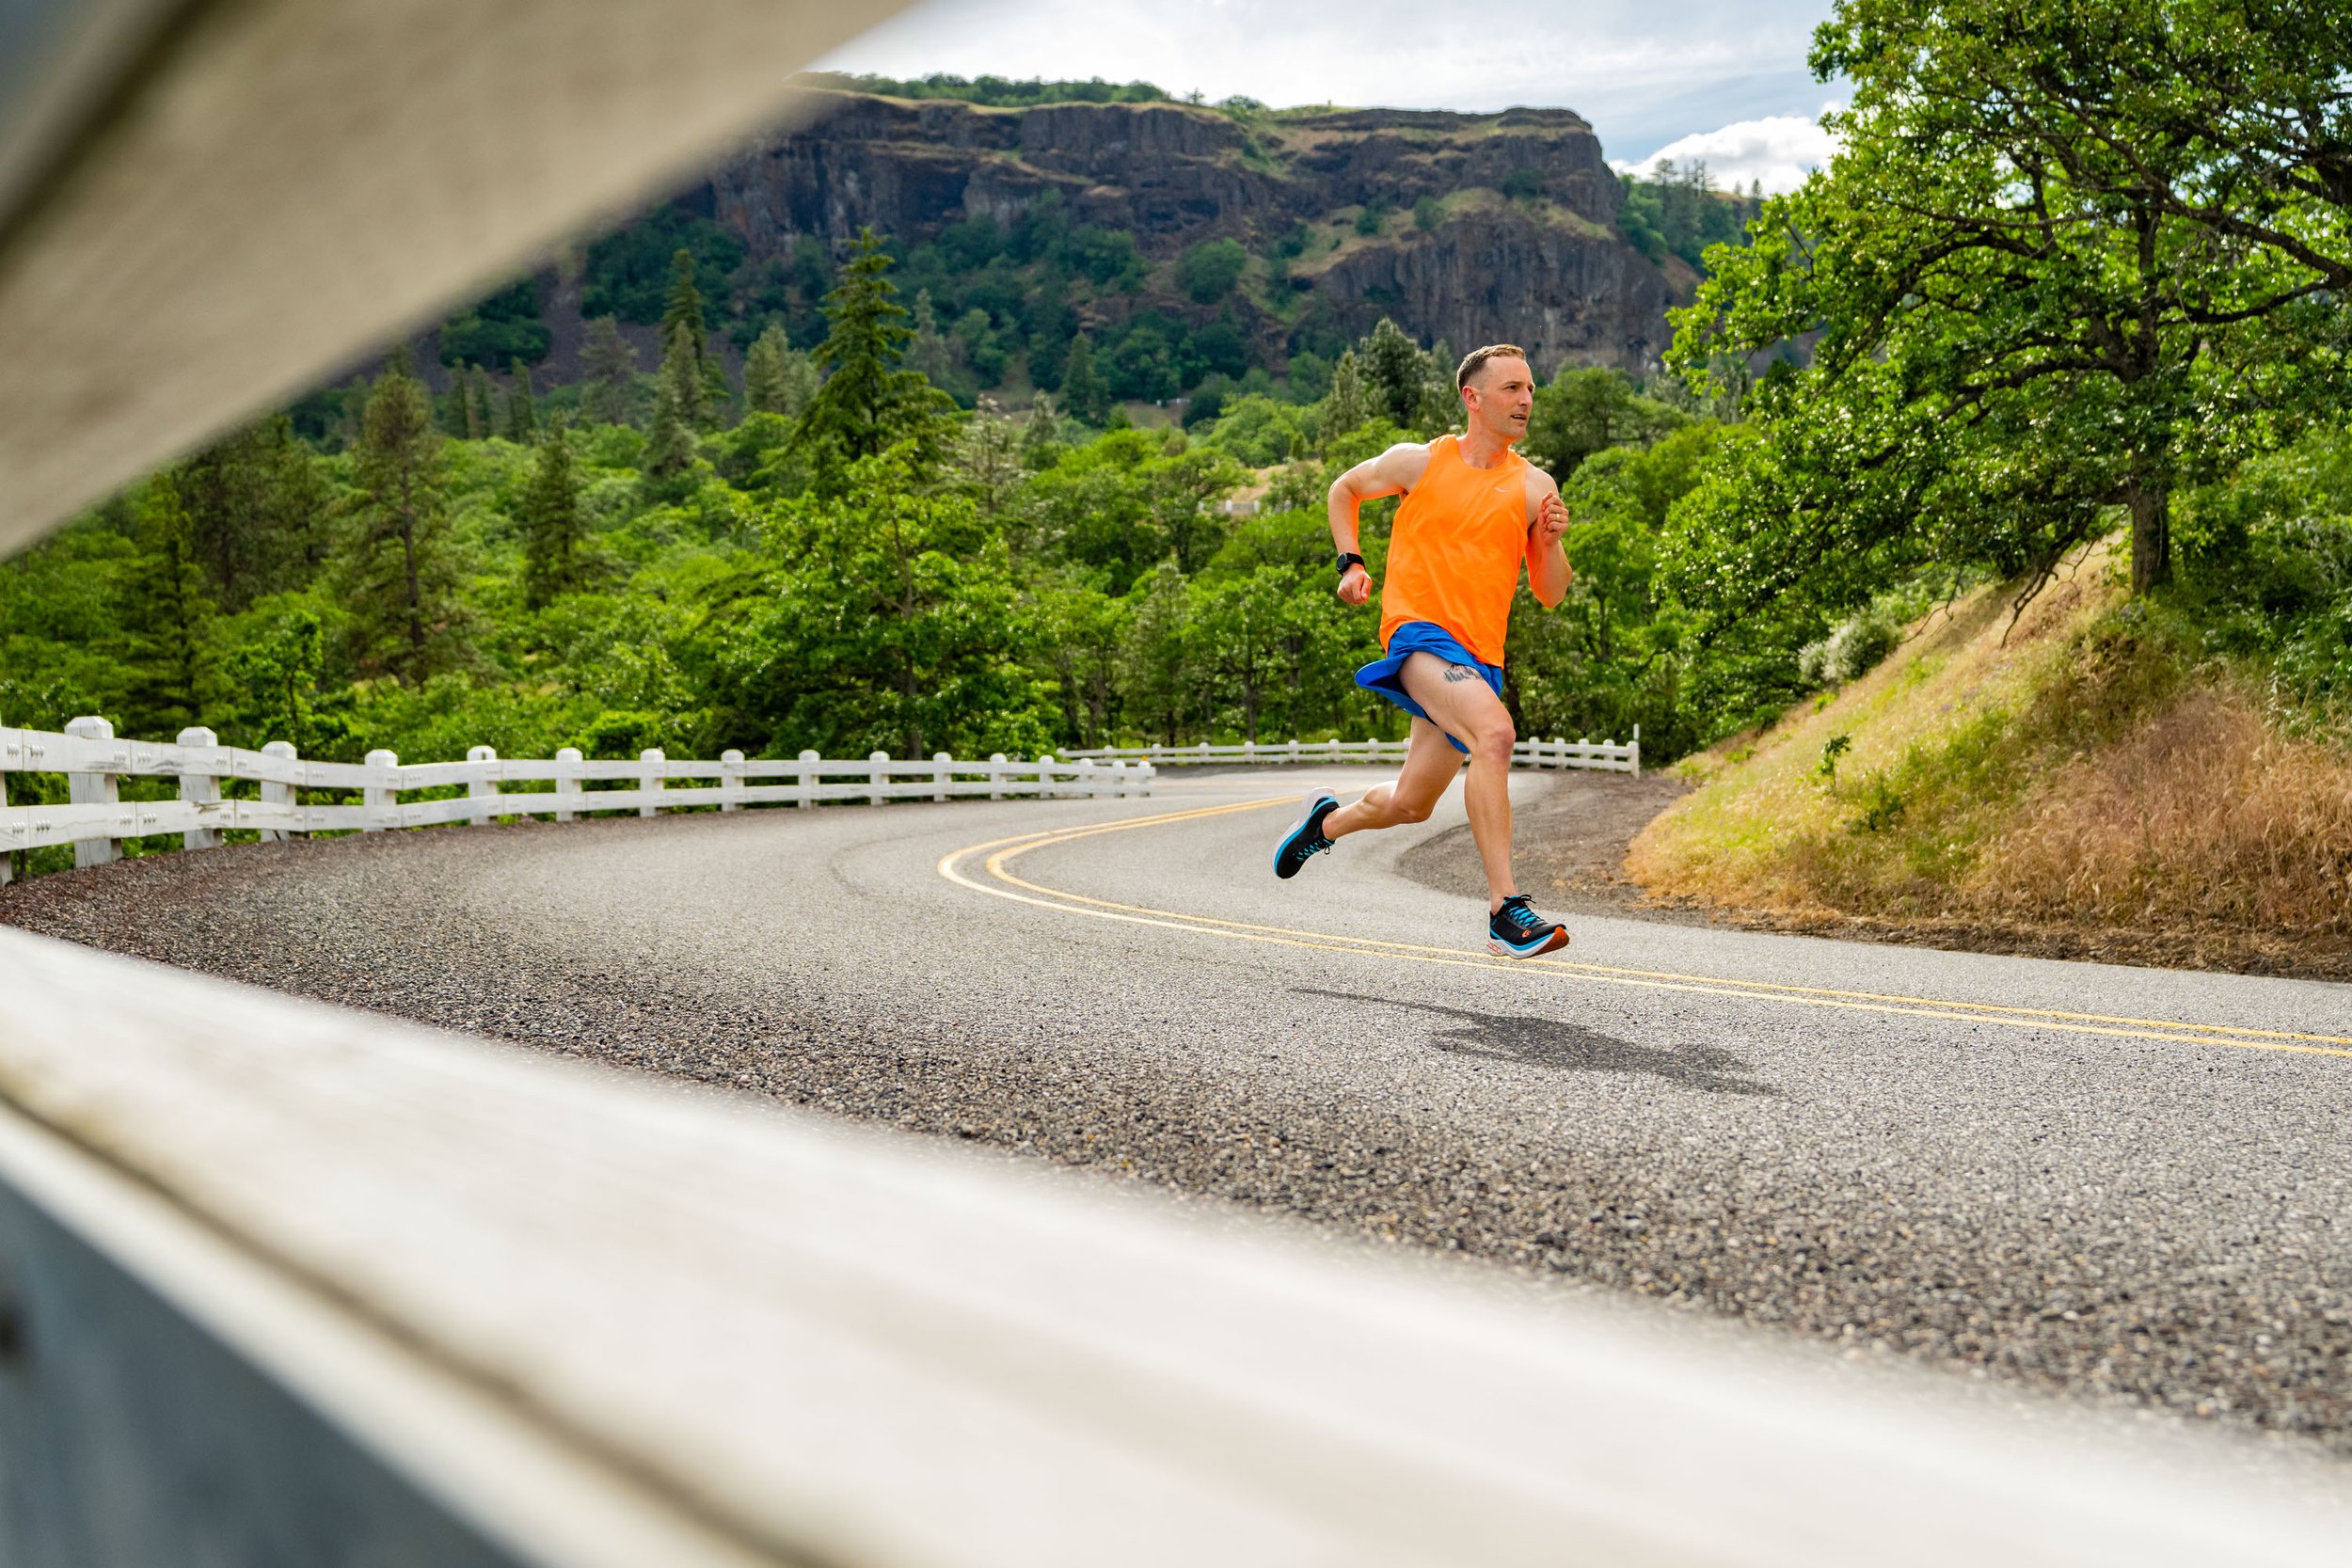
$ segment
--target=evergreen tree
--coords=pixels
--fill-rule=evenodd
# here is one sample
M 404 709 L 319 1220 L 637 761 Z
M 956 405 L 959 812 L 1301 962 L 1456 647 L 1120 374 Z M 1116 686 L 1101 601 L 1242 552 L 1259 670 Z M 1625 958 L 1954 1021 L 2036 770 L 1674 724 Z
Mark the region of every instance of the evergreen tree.
M 609 315 L 589 321 L 580 356 L 583 382 L 581 405 L 582 419 L 590 422 L 615 424 L 627 423 L 631 416 L 638 368 L 636 351 L 620 333 L 616 320 Z
M 510 440 L 527 445 L 535 439 L 538 425 L 535 393 L 530 370 L 522 360 L 516 359 L 511 363 L 511 385 L 507 394 L 506 412 L 503 433 Z
M 1008 512 L 1023 477 L 1021 434 L 991 396 L 980 396 L 975 415 L 965 425 L 957 448 L 961 484 L 977 503 L 982 516 L 994 524 Z
M 361 659 L 414 680 L 454 663 L 459 570 L 443 493 L 443 449 L 423 386 L 395 361 L 377 381 L 363 411 L 361 437 L 354 452 L 353 532 L 344 555 L 343 596 L 353 614 L 355 636 Z
M 693 257 L 682 246 L 673 256 L 674 280 L 660 325 L 666 367 L 673 359 L 679 361 L 678 387 L 684 416 L 692 429 L 701 430 L 710 426 L 715 401 L 710 392 L 716 364 L 707 345 L 708 333 L 703 298 L 695 281 Z
M 1361 368 L 1370 414 L 1384 417 L 1403 430 L 1420 428 L 1427 403 L 1425 389 L 1430 378 L 1427 357 L 1391 318 L 1382 317 L 1372 334 L 1359 344 Z
M 925 377 L 931 385 L 948 390 L 959 378 L 959 371 L 950 343 L 939 330 L 931 297 L 928 291 L 918 291 L 912 315 L 912 333 L 905 360 L 910 369 Z
M 1353 349 L 1343 352 L 1332 371 L 1330 388 L 1322 404 L 1319 432 L 1323 448 L 1327 451 L 1340 438 L 1360 427 L 1371 416 L 1364 378 Z
M 690 470 L 699 451 L 690 413 L 692 404 L 690 363 L 684 356 L 666 356 L 657 375 L 656 393 L 648 442 L 643 457 L 643 469 L 648 479 L 667 484 L 679 479 Z
M 1033 472 L 1053 467 L 1066 448 L 1061 438 L 1061 417 L 1052 395 L 1040 391 L 1036 396 L 1022 432 L 1021 459 L 1024 467 Z
M 149 485 L 136 515 L 137 553 L 130 566 L 121 610 L 130 681 L 121 714 L 128 734 L 167 736 L 202 721 L 206 698 L 212 694 L 207 633 L 215 616 L 190 516 L 175 476 L 167 471 Z
M 534 610 L 580 585 L 585 525 L 580 490 L 565 424 L 559 415 L 549 420 L 539 445 L 537 462 L 521 501 L 521 522 L 526 553 L 524 576 L 526 604 Z
M 1071 341 L 1064 368 L 1060 394 L 1063 404 L 1074 416 L 1090 423 L 1101 424 L 1105 420 L 1109 401 L 1108 388 L 1094 362 L 1092 344 L 1088 335 L 1081 330 Z
M 478 364 L 469 371 L 469 427 L 473 438 L 487 438 L 494 434 L 496 427 L 491 383 L 486 372 Z
M 240 611 L 256 597 L 303 582 L 324 550 L 317 530 L 325 508 L 324 486 L 308 450 L 294 435 L 289 419 L 280 415 L 228 436 L 193 455 L 178 472 L 176 489 L 188 519 L 193 546 L 207 574 L 213 596 L 227 609 Z
M 743 372 L 745 413 L 763 412 L 789 417 L 794 411 L 787 408 L 784 360 L 791 351 L 782 324 L 771 320 L 745 354 Z
M 909 337 L 908 311 L 895 302 L 896 289 L 885 277 L 892 261 L 869 229 L 863 230 L 824 304 L 830 331 L 815 356 L 830 372 L 803 414 L 794 434 L 794 445 L 816 455 L 820 479 L 829 483 L 850 463 L 880 454 L 897 442 L 913 438 L 921 449 L 936 446 L 942 414 L 953 404 L 916 372 L 898 368 Z

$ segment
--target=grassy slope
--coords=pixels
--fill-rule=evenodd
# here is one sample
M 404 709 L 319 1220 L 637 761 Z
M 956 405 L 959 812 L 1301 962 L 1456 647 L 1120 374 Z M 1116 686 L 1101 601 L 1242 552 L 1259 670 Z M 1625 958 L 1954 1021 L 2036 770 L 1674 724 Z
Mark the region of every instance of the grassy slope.
M 1759 924 L 1875 932 L 1960 945 L 2352 978 L 2352 758 L 2325 745 L 2280 734 L 2247 684 L 2194 658 L 2145 607 L 2126 605 L 2114 553 L 2102 550 L 2036 600 L 2012 628 L 2007 592 L 1985 588 L 1916 626 L 1904 646 L 1870 674 L 1761 733 L 1730 740 L 1685 765 L 1704 781 L 1635 840 L 1627 869 L 1653 896 L 1713 906 Z M 1849 738 L 1831 770 L 1825 754 L 1840 735 Z

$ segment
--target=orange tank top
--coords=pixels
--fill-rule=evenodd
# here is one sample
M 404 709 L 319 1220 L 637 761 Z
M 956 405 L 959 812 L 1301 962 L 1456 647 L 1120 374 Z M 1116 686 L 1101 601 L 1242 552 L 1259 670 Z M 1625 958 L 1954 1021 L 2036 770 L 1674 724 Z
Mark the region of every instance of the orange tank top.
M 1385 647 L 1399 626 L 1428 621 L 1448 630 L 1483 663 L 1502 665 L 1510 609 L 1532 542 L 1526 506 L 1526 461 L 1506 448 L 1505 461 L 1495 468 L 1472 467 L 1459 454 L 1457 437 L 1448 436 L 1433 441 L 1425 475 L 1404 498 L 1394 518 L 1381 594 L 1380 643 Z

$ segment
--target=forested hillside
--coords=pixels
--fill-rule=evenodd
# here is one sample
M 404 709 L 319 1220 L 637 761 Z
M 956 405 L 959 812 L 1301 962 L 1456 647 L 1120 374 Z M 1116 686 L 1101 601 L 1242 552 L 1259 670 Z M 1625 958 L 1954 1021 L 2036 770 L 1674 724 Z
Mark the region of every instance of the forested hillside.
M 706 181 L 609 234 L 564 250 L 545 271 L 509 281 L 412 346 L 428 384 L 479 370 L 504 386 L 520 369 L 544 385 L 593 375 L 613 341 L 591 325 L 606 319 L 644 361 L 657 357 L 672 254 L 687 247 L 728 366 L 773 322 L 804 349 L 823 334 L 819 307 L 840 251 L 866 227 L 883 236 L 914 318 L 914 361 L 968 409 L 984 391 L 1018 406 L 1041 388 L 1084 416 L 1099 402 L 1165 404 L 1195 425 L 1244 391 L 1308 404 L 1324 395 L 1336 355 L 1387 316 L 1422 345 L 1521 341 L 1547 372 L 1565 361 L 1650 369 L 1667 347 L 1666 307 L 1688 298 L 1708 245 L 1737 239 L 1756 198 L 1715 189 L 1702 166 L 1636 182 L 1610 171 L 1588 124 L 1564 109 L 1476 116 L 1375 110 L 1273 111 L 1248 101 L 1178 103 L 1151 85 L 810 77 L 806 121 L 731 159 Z M 1064 393 L 1072 347 L 1083 336 L 1093 378 Z

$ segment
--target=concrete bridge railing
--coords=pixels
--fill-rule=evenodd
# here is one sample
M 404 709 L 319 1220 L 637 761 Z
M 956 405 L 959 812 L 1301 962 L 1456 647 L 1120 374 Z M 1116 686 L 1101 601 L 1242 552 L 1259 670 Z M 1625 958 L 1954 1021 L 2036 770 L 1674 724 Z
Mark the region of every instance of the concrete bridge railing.
M 943 752 L 925 761 L 895 761 L 880 751 L 863 759 L 827 759 L 804 750 L 793 760 L 753 760 L 731 749 L 713 761 L 670 758 L 655 748 L 631 760 L 593 760 L 567 747 L 548 760 L 501 759 L 490 746 L 473 747 L 465 761 L 403 765 L 392 751 L 371 751 L 361 764 L 306 760 L 282 740 L 255 751 L 221 746 L 211 729 L 187 728 L 170 744 L 119 738 L 103 717 L 73 719 L 64 734 L 0 728 L 0 883 L 10 876 L 5 851 L 73 844 L 77 867 L 114 860 L 125 840 L 178 833 L 188 849 L 215 847 L 229 830 L 257 831 L 264 840 L 305 834 L 491 822 L 501 817 L 542 816 L 564 821 L 603 813 L 632 812 L 644 816 L 694 806 L 734 811 L 749 806 L 961 799 L 1142 797 L 1152 794 L 1154 768 L 1124 759 L 957 759 Z M 7 806 L 6 774 L 29 771 L 66 774 L 70 800 L 63 804 Z M 177 778 L 177 801 L 124 801 L 118 782 L 126 777 Z M 357 793 L 358 803 L 317 803 L 302 800 L 302 790 Z M 404 801 L 404 794 L 462 784 L 464 797 Z M 257 786 L 251 798 L 227 796 L 223 787 L 241 781 Z M 680 779 L 714 782 L 679 787 Z

